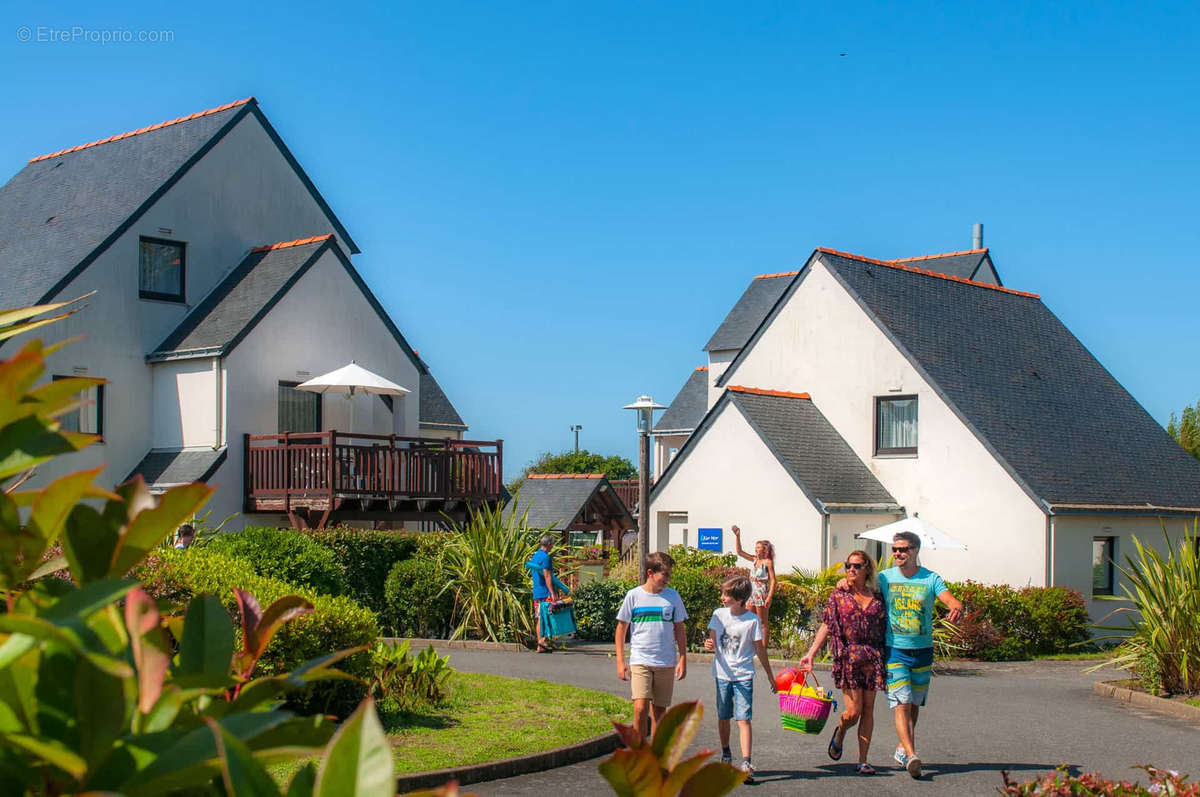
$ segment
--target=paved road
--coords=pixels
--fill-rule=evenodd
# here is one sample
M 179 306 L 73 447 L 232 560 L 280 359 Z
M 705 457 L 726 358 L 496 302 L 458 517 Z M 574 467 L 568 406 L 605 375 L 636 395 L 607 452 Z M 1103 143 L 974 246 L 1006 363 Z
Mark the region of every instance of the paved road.
M 776 703 L 760 673 L 755 692 L 755 764 L 759 769 L 758 782 L 741 789 L 757 795 L 810 794 L 833 795 L 960 795 L 995 794 L 1004 769 L 1025 780 L 1065 762 L 1080 771 L 1099 771 L 1111 777 L 1137 778 L 1140 772 L 1129 767 L 1143 762 L 1200 774 L 1200 726 L 1138 709 L 1093 694 L 1092 681 L 1116 677 L 1109 671 L 1086 675 L 1077 661 L 974 665 L 933 678 L 928 707 L 922 714 L 917 740 L 927 776 L 915 783 L 890 760 L 897 738 L 883 697 L 877 703 L 875 741 L 869 758 L 881 773 L 869 779 L 853 774 L 856 753 L 850 744 L 842 761 L 834 764 L 825 756 L 828 734 L 815 738 L 781 730 Z M 616 679 L 613 660 L 603 655 L 573 652 L 538 655 L 528 653 L 452 650 L 450 663 L 459 670 L 561 681 L 626 696 L 629 685 Z M 597 760 L 542 773 L 472 785 L 468 789 L 485 797 L 609 794 L 596 769 Z M 706 708 L 705 721 L 694 747 L 718 748 L 709 664 L 694 663 L 688 677 L 676 685 L 676 700 L 702 698 Z

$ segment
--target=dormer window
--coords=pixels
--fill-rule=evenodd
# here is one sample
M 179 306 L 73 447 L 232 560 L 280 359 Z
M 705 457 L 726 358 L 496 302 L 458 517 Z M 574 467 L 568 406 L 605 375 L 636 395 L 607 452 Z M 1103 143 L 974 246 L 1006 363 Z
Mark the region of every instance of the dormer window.
M 179 302 L 185 302 L 184 288 L 185 284 L 185 243 L 141 236 L 139 247 L 139 298 Z
M 876 398 L 875 449 L 875 456 L 913 456 L 917 455 L 918 433 L 917 395 Z

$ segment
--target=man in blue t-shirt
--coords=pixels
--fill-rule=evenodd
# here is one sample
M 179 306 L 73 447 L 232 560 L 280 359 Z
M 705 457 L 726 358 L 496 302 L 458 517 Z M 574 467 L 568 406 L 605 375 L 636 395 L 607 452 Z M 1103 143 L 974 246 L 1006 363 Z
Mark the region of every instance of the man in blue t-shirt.
M 892 550 L 895 566 L 878 573 L 879 585 L 888 614 L 886 633 L 887 656 L 886 660 L 888 701 L 893 710 L 900 743 L 893 756 L 915 779 L 921 776 L 921 760 L 915 750 L 915 729 L 920 708 L 926 702 L 933 659 L 933 610 L 935 600 L 939 600 L 949 608 L 948 620 L 955 624 L 962 615 L 963 606 L 947 588 L 941 576 L 919 565 L 920 537 L 914 533 L 905 531 L 895 534 Z
M 539 548 L 526 566 L 531 571 L 532 585 L 532 594 L 534 605 L 534 623 L 537 635 L 537 652 L 548 652 L 552 649 L 547 638 L 542 636 L 540 617 L 541 602 L 554 599 L 554 578 L 550 553 L 555 541 L 554 535 L 544 533 L 539 539 Z

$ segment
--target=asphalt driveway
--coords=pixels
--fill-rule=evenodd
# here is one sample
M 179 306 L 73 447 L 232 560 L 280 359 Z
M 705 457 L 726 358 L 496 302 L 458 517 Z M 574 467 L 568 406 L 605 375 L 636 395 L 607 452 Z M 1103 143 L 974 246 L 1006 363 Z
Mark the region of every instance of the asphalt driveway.
M 856 753 L 849 743 L 842 762 L 831 762 L 825 755 L 828 733 L 816 738 L 785 731 L 779 725 L 777 703 L 760 673 L 755 689 L 754 756 L 759 782 L 741 789 L 757 795 L 810 794 L 832 795 L 889 794 L 962 795 L 995 794 L 1003 769 L 1024 780 L 1064 763 L 1079 771 L 1099 771 L 1111 777 L 1136 779 L 1145 773 L 1130 768 L 1140 762 L 1200 774 L 1200 725 L 1145 711 L 1093 694 L 1092 682 L 1117 677 L 1110 670 L 1087 675 L 1078 661 L 966 665 L 934 678 L 918 730 L 918 749 L 925 764 L 925 778 L 915 783 L 890 760 L 897 738 L 882 695 L 876 705 L 876 732 L 869 761 L 881 771 L 871 779 L 853 774 Z M 451 650 L 450 664 L 460 670 L 559 681 L 627 696 L 629 685 L 616 679 L 614 660 L 603 654 L 572 652 L 537 655 L 531 653 Z M 542 773 L 471 785 L 467 790 L 483 795 L 601 795 L 610 793 L 595 769 L 599 759 Z M 702 699 L 707 715 L 694 747 L 719 748 L 713 706 L 714 688 L 708 663 L 694 662 L 687 678 L 676 685 L 676 700 Z

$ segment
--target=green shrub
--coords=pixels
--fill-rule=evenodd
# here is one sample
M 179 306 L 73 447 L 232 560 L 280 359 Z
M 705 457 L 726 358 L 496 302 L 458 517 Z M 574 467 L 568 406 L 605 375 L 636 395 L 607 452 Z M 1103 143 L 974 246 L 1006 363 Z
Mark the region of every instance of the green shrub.
M 336 596 L 346 594 L 347 584 L 345 571 L 331 550 L 314 542 L 310 537 L 294 530 L 269 527 L 248 527 L 240 531 L 213 536 L 206 546 L 213 552 L 236 557 L 250 563 L 256 573 L 310 588 L 320 594 Z
M 332 551 L 344 571 L 349 590 L 348 595 L 356 602 L 378 613 L 385 610 L 385 584 L 387 576 L 395 562 L 410 558 L 417 551 L 419 535 L 407 532 L 345 528 L 336 528 L 327 530 L 307 530 L 302 533 L 318 544 Z
M 213 593 L 236 618 L 236 605 L 232 589 L 238 588 L 248 591 L 264 606 L 285 595 L 297 594 L 313 603 L 313 612 L 282 627 L 271 641 L 260 660 L 258 674 L 264 676 L 286 673 L 304 662 L 338 650 L 370 645 L 379 637 L 378 623 L 374 613 L 343 596 L 329 596 L 273 578 L 256 574 L 248 562 L 205 549 L 185 550 L 157 551 L 139 567 L 135 574 L 149 594 L 158 600 L 180 605 L 198 594 Z M 289 704 L 307 712 L 333 713 L 342 716 L 350 712 L 367 693 L 366 682 L 372 675 L 370 654 L 365 652 L 347 658 L 340 668 L 364 682 L 340 681 L 318 684 L 289 698 Z
M 1085 602 L 1081 594 L 1074 590 L 1062 587 L 1040 588 L 1027 587 L 1019 591 L 1018 595 L 1028 617 L 1030 625 L 1030 645 L 1032 654 L 1051 654 L 1078 651 L 1080 645 L 1089 639 L 1088 625 L 1089 621 Z
M 394 635 L 406 637 L 445 638 L 451 630 L 454 599 L 452 590 L 442 590 L 446 583 L 446 576 L 439 560 L 416 556 L 396 562 L 389 573 L 385 585 L 385 609 L 382 619 Z
M 371 652 L 374 674 L 371 691 L 378 694 L 380 702 L 390 702 L 389 708 L 406 712 L 427 711 L 439 705 L 445 699 L 445 682 L 454 671 L 448 664 L 449 656 L 439 656 L 432 645 L 414 657 L 409 653 L 410 641 L 406 640 L 398 645 L 390 645 L 381 641 L 376 643 Z
M 720 598 L 720 586 L 715 578 L 701 570 L 675 567 L 668 585 L 679 593 L 688 615 L 685 624 L 689 648 L 702 646 L 707 636 L 707 628 L 714 610 L 721 607 Z
M 616 616 L 625 594 L 634 586 L 634 582 L 611 579 L 598 579 L 583 584 L 573 592 L 573 610 L 577 628 L 576 637 L 581 640 L 610 642 L 615 639 L 616 623 Z
M 694 548 L 682 545 L 674 545 L 669 547 L 668 552 L 675 562 L 675 569 L 703 569 L 715 567 L 733 567 L 737 565 L 739 557 L 736 553 L 722 554 L 711 551 Z
M 1064 763 L 1053 773 L 1022 783 L 1011 780 L 1007 772 L 1002 772 L 1004 786 L 1000 789 L 1000 793 L 1009 797 L 1032 797 L 1044 795 L 1074 795 L 1078 797 L 1154 797 L 1158 795 L 1192 795 L 1198 792 L 1196 783 L 1188 781 L 1188 776 L 1177 772 L 1144 765 L 1136 767 L 1146 771 L 1150 780 L 1149 786 L 1143 786 L 1137 782 L 1111 780 L 1097 773 L 1085 773 L 1077 776 L 1073 775 Z
M 1088 639 L 1086 606 L 1078 592 L 1061 587 L 1026 587 L 1017 591 L 1007 585 L 986 585 L 967 581 L 948 585 L 951 592 L 963 602 L 965 611 L 960 626 L 959 655 L 989 661 L 1006 661 L 1028 659 L 1033 655 L 1071 652 Z M 946 611 L 939 604 L 939 614 Z

